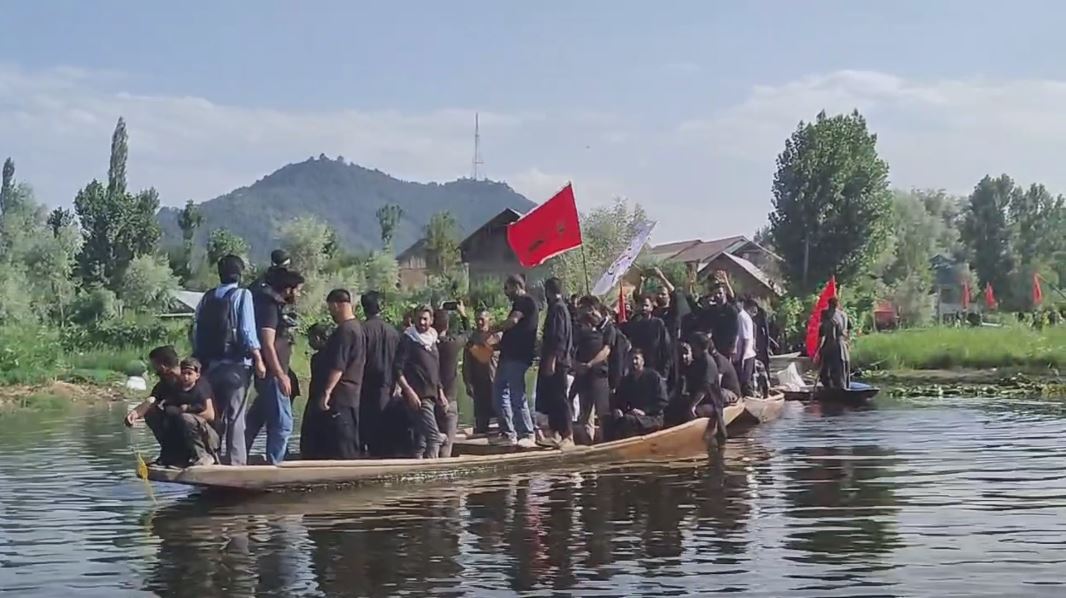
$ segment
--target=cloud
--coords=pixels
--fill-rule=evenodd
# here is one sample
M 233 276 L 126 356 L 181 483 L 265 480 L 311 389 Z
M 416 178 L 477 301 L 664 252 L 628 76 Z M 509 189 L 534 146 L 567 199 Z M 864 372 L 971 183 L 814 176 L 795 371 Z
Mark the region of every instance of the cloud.
M 811 120 L 822 108 L 832 113 L 860 109 L 879 138 L 879 150 L 891 166 L 892 182 L 899 186 L 939 187 L 966 194 L 984 174 L 1006 172 L 1022 182 L 1044 182 L 1055 192 L 1066 191 L 1066 174 L 1057 162 L 1066 151 L 1066 118 L 1059 115 L 1066 102 L 1066 81 L 963 78 L 922 80 L 881 72 L 844 70 L 752 86 L 738 100 L 690 115 L 662 115 L 653 108 L 621 111 L 611 106 L 579 106 L 555 113 L 535 110 L 480 110 L 484 172 L 509 184 L 535 201 L 542 201 L 571 179 L 583 210 L 622 195 L 642 203 L 659 223 L 657 241 L 748 233 L 766 220 L 775 157 L 799 120 Z M 176 205 L 187 199 L 204 200 L 252 182 L 287 163 L 324 152 L 413 181 L 448 180 L 470 175 L 474 108 L 446 106 L 422 111 L 340 109 L 315 111 L 221 104 L 206 98 L 147 94 L 121 73 L 71 68 L 32 71 L 0 65 L 0 156 L 13 155 L 20 180 L 32 183 L 46 204 L 69 204 L 77 190 L 92 178 L 106 177 L 110 136 L 118 115 L 126 117 L 130 133 L 129 177 L 132 188 L 156 186 L 165 204 Z

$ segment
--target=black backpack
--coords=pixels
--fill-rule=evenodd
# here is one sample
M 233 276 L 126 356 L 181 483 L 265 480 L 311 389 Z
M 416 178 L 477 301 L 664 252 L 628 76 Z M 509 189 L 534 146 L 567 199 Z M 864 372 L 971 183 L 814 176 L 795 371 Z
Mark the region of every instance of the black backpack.
M 238 286 L 226 292 L 222 297 L 217 297 L 213 289 L 205 294 L 202 300 L 196 322 L 195 355 L 205 366 L 215 361 L 242 357 L 239 353 L 237 329 L 238 322 L 233 321 L 230 305 L 234 293 L 238 291 Z

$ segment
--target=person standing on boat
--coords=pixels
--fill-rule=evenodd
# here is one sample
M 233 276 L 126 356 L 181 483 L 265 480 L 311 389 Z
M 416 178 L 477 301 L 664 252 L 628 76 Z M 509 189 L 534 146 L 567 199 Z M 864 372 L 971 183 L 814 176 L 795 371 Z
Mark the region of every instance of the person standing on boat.
M 736 349 L 734 355 L 733 364 L 740 381 L 741 396 L 754 396 L 753 384 L 755 372 L 756 350 L 755 325 L 750 312 L 756 310 L 757 306 L 752 299 L 748 298 L 741 301 L 741 307 L 738 311 L 738 334 L 736 342 Z
M 622 326 L 622 330 L 634 348 L 639 348 L 644 356 L 646 366 L 659 372 L 664 379 L 668 379 L 673 366 L 674 349 L 669 330 L 663 320 L 653 315 L 654 309 L 654 300 L 651 295 L 643 295 L 637 302 L 638 313 L 628 322 Z
M 331 458 L 345 460 L 358 459 L 362 453 L 359 435 L 359 414 L 362 382 L 366 357 L 366 339 L 362 326 L 355 316 L 350 292 L 345 289 L 335 289 L 328 294 L 326 300 L 328 311 L 332 319 L 337 325 L 326 344 L 325 360 L 328 373 L 320 395 L 307 397 L 309 401 L 315 401 L 321 411 L 328 414 L 332 424 L 329 429 L 332 442 Z
M 332 446 L 332 425 L 330 414 L 321 410 L 314 400 L 309 399 L 306 403 L 301 421 L 300 442 L 300 455 L 302 460 L 321 460 L 330 458 Z M 310 380 L 308 397 L 322 396 L 325 383 L 330 371 L 325 350 L 329 338 L 332 332 L 332 326 L 319 322 L 311 326 L 307 333 L 309 346 L 314 352 L 310 358 Z
M 202 364 L 206 378 L 212 389 L 217 415 L 214 424 L 222 440 L 222 462 L 234 465 L 243 465 L 247 463 L 246 430 L 247 396 L 252 377 L 253 368 L 258 379 L 267 375 L 256 325 L 253 293 L 239 287 L 245 267 L 243 260 L 236 255 L 225 255 L 217 264 L 220 285 L 205 293 L 197 307 L 191 333 L 192 353 Z
M 634 348 L 630 354 L 630 365 L 628 373 L 622 378 L 615 397 L 610 426 L 610 439 L 615 440 L 652 433 L 663 428 L 663 415 L 669 401 L 664 378 L 656 371 L 646 367 L 642 351 Z
M 415 429 L 416 435 L 414 457 L 420 459 L 434 459 L 439 457 L 441 437 L 437 419 L 437 409 L 447 409 L 448 401 L 441 386 L 440 361 L 437 331 L 432 327 L 433 310 L 427 306 L 420 306 L 415 311 L 413 325 L 405 330 L 397 350 L 395 368 L 397 384 L 415 417 Z
M 829 299 L 827 310 L 823 311 L 819 328 L 819 346 L 817 355 L 820 367 L 820 380 L 822 385 L 827 388 L 838 389 L 848 389 L 850 385 L 850 363 L 848 345 L 849 331 L 849 322 L 847 317 L 839 308 L 839 301 L 836 296 Z
M 579 410 L 578 421 L 590 443 L 610 437 L 611 387 L 609 376 L 609 363 L 612 356 L 612 343 L 615 339 L 612 335 L 618 333 L 605 321 L 603 304 L 595 296 L 586 296 L 579 300 L 581 319 L 575 335 L 574 349 L 575 377 L 571 394 L 576 393 L 579 399 Z M 601 427 L 597 435 L 593 415 Z M 560 447 L 573 446 L 572 441 Z
M 469 331 L 469 321 L 462 301 L 456 301 L 453 306 L 459 321 L 458 330 L 451 327 L 452 310 L 439 308 L 434 314 L 433 327 L 437 332 L 441 384 L 447 401 L 446 405 L 437 405 L 436 413 L 439 432 L 442 436 L 439 453 L 442 458 L 451 457 L 458 424 L 458 401 L 459 361 L 467 342 Z
M 655 296 L 655 308 L 652 315 L 661 318 L 669 331 L 673 348 L 672 363 L 666 379 L 667 388 L 672 394 L 678 392 L 680 388 L 680 357 L 677 350 L 682 337 L 682 328 L 683 324 L 692 312 L 688 298 L 684 292 L 674 286 L 660 268 L 656 267 L 652 270 L 652 275 L 659 283 L 659 289 Z M 642 293 L 646 276 L 642 276 L 638 288 L 638 295 Z
M 540 363 L 536 385 L 536 411 L 547 415 L 551 435 L 541 441 L 551 446 L 572 445 L 573 407 L 567 396 L 567 377 L 569 373 L 571 353 L 573 349 L 573 334 L 571 314 L 564 297 L 561 280 L 552 276 L 543 282 L 547 309 L 542 333 Z
M 493 384 L 498 364 L 498 352 L 496 348 L 499 342 L 499 336 L 491 332 L 492 317 L 486 310 L 478 313 L 476 320 L 476 329 L 470 334 L 464 351 L 462 367 L 462 375 L 467 394 L 472 399 L 474 414 L 474 434 L 483 435 L 488 433 L 491 419 L 496 416 L 493 395 Z
M 250 450 L 261 428 L 266 427 L 266 458 L 270 464 L 277 465 L 285 459 L 289 437 L 293 428 L 292 404 L 291 399 L 292 387 L 288 372 L 293 343 L 290 320 L 284 317 L 284 310 L 298 301 L 305 279 L 298 273 L 282 269 L 272 277 L 270 284 L 255 294 L 255 316 L 267 374 L 265 378 L 256 382 L 257 396 L 247 415 L 246 449 Z
M 500 425 L 500 436 L 492 440 L 495 444 L 534 446 L 533 436 L 534 430 L 530 409 L 526 396 L 526 374 L 534 361 L 537 329 L 538 309 L 536 302 L 526 291 L 526 281 L 522 275 L 512 275 L 505 281 L 504 292 L 512 302 L 511 313 L 504 321 L 495 326 L 493 331 L 502 333 L 500 344 L 500 359 L 494 384 L 494 393 Z
M 395 355 L 401 338 L 397 329 L 382 318 L 382 295 L 376 291 L 368 291 L 359 298 L 364 314 L 363 328 L 366 341 L 366 358 L 361 388 L 360 407 L 360 429 L 359 436 L 366 453 L 373 457 L 384 457 L 411 451 L 408 412 L 401 398 L 393 396 Z M 402 442 L 405 437 L 408 441 Z

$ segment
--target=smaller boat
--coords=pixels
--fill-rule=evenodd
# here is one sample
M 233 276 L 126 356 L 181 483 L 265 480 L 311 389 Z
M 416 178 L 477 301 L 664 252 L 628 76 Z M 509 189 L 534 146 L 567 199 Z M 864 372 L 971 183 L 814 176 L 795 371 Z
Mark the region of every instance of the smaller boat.
M 783 391 L 786 400 L 797 401 L 809 401 L 813 400 L 826 402 L 849 403 L 863 403 L 873 398 L 880 392 L 879 388 L 860 382 L 852 382 L 848 389 L 834 389 L 817 386 L 809 386 L 801 390 L 787 390 Z

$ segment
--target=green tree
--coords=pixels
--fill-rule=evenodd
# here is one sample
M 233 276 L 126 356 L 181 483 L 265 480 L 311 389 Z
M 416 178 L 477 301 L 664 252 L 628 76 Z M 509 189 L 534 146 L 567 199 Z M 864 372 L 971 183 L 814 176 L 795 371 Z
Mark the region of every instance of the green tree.
M 284 224 L 279 230 L 281 245 L 290 255 L 293 269 L 308 277 L 324 272 L 327 264 L 330 260 L 330 247 L 334 237 L 330 226 L 315 217 L 301 217 Z
M 2 182 L 0 182 L 0 213 L 7 211 L 8 202 L 14 189 L 14 177 L 15 167 L 12 160 L 9 156 L 3 163 L 2 174 Z
M 1009 291 L 1010 274 L 1014 267 L 1011 245 L 1011 233 L 1007 213 L 1013 197 L 1020 194 L 1012 179 L 1005 174 L 994 179 L 987 175 L 979 182 L 970 196 L 965 209 L 960 232 L 973 260 L 972 264 L 982 287 L 990 283 L 997 293 L 1003 295 Z
M 247 260 L 249 249 L 247 242 L 244 239 L 225 228 L 219 228 L 212 231 L 209 236 L 206 250 L 207 256 L 208 266 L 212 268 L 223 257 L 227 255 L 235 255 L 243 259 Z
M 193 265 L 192 261 L 194 249 L 194 239 L 197 230 L 203 222 L 203 216 L 192 200 L 188 200 L 178 218 L 178 225 L 182 234 L 182 247 L 178 267 L 174 270 L 183 284 L 192 276 Z
M 461 257 L 459 249 L 459 236 L 458 225 L 450 212 L 444 211 L 433 215 L 424 230 L 427 269 L 433 274 L 446 277 L 455 273 L 461 267 Z
M 599 207 L 580 215 L 584 254 L 584 259 L 580 250 L 571 251 L 550 260 L 548 266 L 553 275 L 559 277 L 567 285 L 566 292 L 584 294 L 587 286 L 593 285 L 625 249 L 632 238 L 649 220 L 642 205 L 617 199 L 611 205 Z M 587 260 L 587 278 L 585 265 Z
M 877 155 L 876 136 L 868 131 L 865 119 L 856 111 L 848 115 L 828 116 L 822 111 L 813 123 L 800 122 L 777 159 L 777 169 L 773 184 L 773 211 L 770 215 L 771 237 L 774 248 L 784 257 L 784 272 L 793 293 L 808 294 L 834 274 L 840 283 L 849 284 L 865 273 L 881 252 L 887 233 L 891 202 L 887 184 L 888 164 Z
M 367 289 L 377 290 L 383 292 L 391 292 L 396 289 L 399 277 L 399 268 L 396 258 L 392 253 L 385 251 L 374 251 L 367 256 L 364 266 L 364 279 Z
M 57 207 L 50 212 L 46 222 L 54 237 L 60 237 L 63 231 L 75 228 L 75 217 L 73 212 L 61 207 Z
M 177 288 L 178 283 L 165 259 L 154 255 L 142 255 L 133 259 L 124 273 L 118 296 L 125 308 L 140 312 L 154 311 L 163 308 L 168 300 L 170 292 Z
M 99 283 L 114 289 L 120 286 L 125 269 L 134 258 L 151 253 L 155 250 L 161 234 L 155 215 L 159 208 L 159 196 L 153 188 L 132 195 L 126 191 L 126 171 L 127 139 L 124 121 L 120 118 L 113 136 L 108 182 L 107 187 L 94 180 L 77 194 L 74 202 L 75 210 L 83 229 L 84 242 L 78 260 L 81 278 L 88 284 Z
M 376 211 L 376 216 L 379 222 L 381 239 L 383 248 L 387 251 L 392 252 L 392 245 L 397 225 L 404 214 L 403 210 L 400 206 L 393 204 L 389 204 L 381 207 Z

